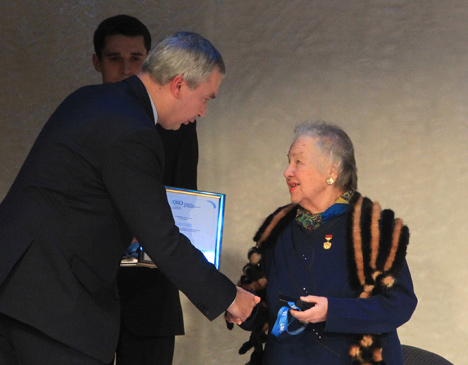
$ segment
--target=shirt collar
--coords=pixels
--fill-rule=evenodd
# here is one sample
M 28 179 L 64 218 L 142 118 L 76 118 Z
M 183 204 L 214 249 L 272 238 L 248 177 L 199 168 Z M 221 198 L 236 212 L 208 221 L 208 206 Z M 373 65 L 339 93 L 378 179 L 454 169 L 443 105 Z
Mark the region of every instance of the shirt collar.
M 154 123 L 156 126 L 158 119 L 158 114 L 156 108 L 152 99 L 148 91 L 146 90 L 148 94 L 148 96 L 150 100 L 153 112 L 154 119 Z

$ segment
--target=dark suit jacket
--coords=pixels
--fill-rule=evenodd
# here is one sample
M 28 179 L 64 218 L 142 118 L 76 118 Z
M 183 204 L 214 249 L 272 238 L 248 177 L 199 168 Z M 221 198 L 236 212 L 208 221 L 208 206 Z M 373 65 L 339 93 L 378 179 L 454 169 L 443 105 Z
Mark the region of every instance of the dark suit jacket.
M 74 348 L 105 362 L 111 362 L 117 342 L 119 330 L 119 302 L 117 298 L 116 276 L 122 254 L 134 235 L 164 274 L 184 292 L 206 317 L 213 319 L 223 312 L 232 302 L 236 294 L 236 288 L 225 276 L 218 272 L 175 226 L 162 181 L 163 161 L 162 143 L 154 125 L 149 97 L 144 86 L 136 76 L 118 83 L 84 87 L 70 95 L 57 109 L 43 128 L 15 181 L 0 207 L 0 312 L 17 319 Z
M 124 267 L 119 270 L 118 277 L 119 294 L 121 301 L 121 319 L 125 327 L 134 334 L 140 336 L 171 336 L 184 334 L 183 314 L 178 289 L 162 274 L 160 270 L 142 267 Z M 196 131 L 196 122 L 186 125 L 182 125 L 178 131 L 165 130 L 158 124 L 156 128 L 163 142 L 165 157 L 163 180 L 163 185 L 197 190 L 198 141 Z

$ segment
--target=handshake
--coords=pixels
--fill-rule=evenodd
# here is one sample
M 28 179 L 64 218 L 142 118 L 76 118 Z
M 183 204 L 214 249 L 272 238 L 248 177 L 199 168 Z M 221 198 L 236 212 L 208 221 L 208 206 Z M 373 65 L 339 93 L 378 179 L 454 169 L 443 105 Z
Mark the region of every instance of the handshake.
M 227 309 L 226 320 L 231 323 L 241 324 L 248 319 L 251 314 L 253 309 L 260 301 L 260 297 L 256 296 L 253 294 L 237 286 L 237 293 L 236 297 L 234 301 Z

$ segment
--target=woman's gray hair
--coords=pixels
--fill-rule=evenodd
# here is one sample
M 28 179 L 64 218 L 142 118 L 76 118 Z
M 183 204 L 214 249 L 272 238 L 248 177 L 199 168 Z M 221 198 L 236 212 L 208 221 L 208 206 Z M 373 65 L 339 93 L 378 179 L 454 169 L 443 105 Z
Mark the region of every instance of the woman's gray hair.
M 316 145 L 324 156 L 328 156 L 331 164 L 336 164 L 338 171 L 338 177 L 335 182 L 337 186 L 343 188 L 344 190 L 357 189 L 357 168 L 354 155 L 354 150 L 353 145 L 349 137 L 340 127 L 321 121 L 314 122 L 306 121 L 297 125 L 295 129 L 295 136 L 294 141 L 301 136 L 308 136 L 317 139 Z
M 142 67 L 142 71 L 148 73 L 150 77 L 160 85 L 163 85 L 171 81 L 178 75 L 183 75 L 187 84 L 192 90 L 205 81 L 211 72 L 217 67 L 223 76 L 225 73 L 225 66 L 221 55 L 211 43 L 211 42 L 196 33 L 190 32 L 178 32 L 166 38 L 162 41 L 150 51 Z

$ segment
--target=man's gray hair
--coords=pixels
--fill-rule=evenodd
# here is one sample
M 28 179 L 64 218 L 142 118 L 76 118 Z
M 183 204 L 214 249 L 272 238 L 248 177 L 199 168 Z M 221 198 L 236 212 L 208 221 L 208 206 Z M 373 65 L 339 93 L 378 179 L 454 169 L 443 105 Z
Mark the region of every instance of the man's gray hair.
M 347 134 L 338 126 L 321 121 L 312 122 L 306 121 L 297 125 L 295 129 L 295 136 L 294 141 L 301 136 L 308 136 L 317 139 L 316 144 L 322 154 L 329 157 L 329 162 L 333 164 L 336 163 L 338 171 L 338 177 L 336 181 L 337 186 L 347 190 L 352 189 L 357 190 L 357 168 L 354 154 L 354 150 L 352 142 Z
M 178 32 L 164 39 L 150 51 L 142 67 L 142 71 L 148 73 L 151 78 L 161 86 L 171 81 L 178 75 L 183 75 L 188 86 L 193 89 L 205 81 L 216 66 L 221 74 L 225 75 L 225 66 L 221 55 L 211 42 L 196 33 L 190 32 Z

